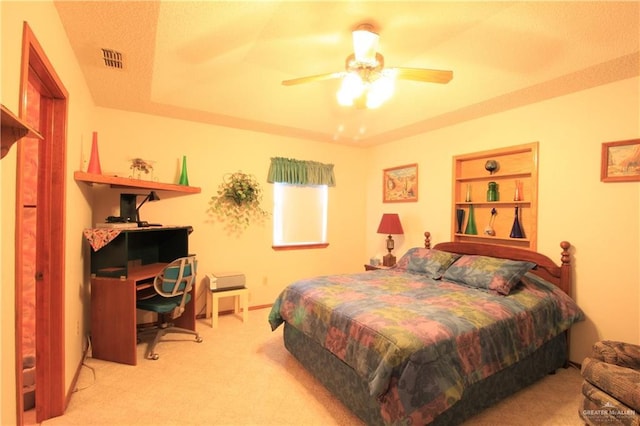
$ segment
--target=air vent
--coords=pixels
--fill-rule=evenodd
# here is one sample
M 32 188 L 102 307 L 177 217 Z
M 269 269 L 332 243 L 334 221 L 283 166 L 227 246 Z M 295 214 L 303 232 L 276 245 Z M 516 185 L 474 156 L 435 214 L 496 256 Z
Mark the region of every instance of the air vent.
M 123 57 L 122 53 L 115 51 L 115 50 L 102 48 L 103 55 L 103 59 L 106 67 L 111 68 L 123 69 Z

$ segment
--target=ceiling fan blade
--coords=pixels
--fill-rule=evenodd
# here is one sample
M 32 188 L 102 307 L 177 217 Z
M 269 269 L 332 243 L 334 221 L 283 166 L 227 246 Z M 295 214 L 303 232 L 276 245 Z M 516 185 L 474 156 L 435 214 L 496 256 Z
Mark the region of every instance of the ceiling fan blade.
M 329 73 L 310 76 L 297 78 L 288 80 L 283 80 L 282 83 L 283 85 L 288 86 L 306 83 L 326 80 L 330 79 L 339 78 L 343 77 L 345 73 L 343 72 L 336 72 L 332 73 Z
M 453 77 L 453 72 L 451 71 L 414 68 L 393 68 L 396 70 L 398 79 L 412 80 L 417 81 L 447 84 Z

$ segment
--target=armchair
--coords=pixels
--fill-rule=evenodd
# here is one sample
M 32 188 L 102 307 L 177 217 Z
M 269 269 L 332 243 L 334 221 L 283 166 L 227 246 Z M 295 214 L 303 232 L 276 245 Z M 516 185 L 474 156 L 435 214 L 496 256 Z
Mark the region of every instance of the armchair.
M 156 346 L 167 333 L 177 333 L 194 335 L 196 342 L 201 343 L 202 339 L 196 331 L 173 326 L 172 320 L 181 316 L 185 309 L 186 304 L 191 300 L 191 292 L 196 278 L 197 262 L 194 256 L 190 256 L 177 259 L 168 264 L 155 278 L 153 284 L 155 293 L 148 298 L 137 300 L 136 305 L 137 309 L 158 313 L 158 322 L 156 326 L 138 332 L 138 338 L 150 333 L 155 334 L 154 340 L 149 344 L 146 354 L 146 358 L 157 360 L 159 355 L 155 350 Z
M 636 426 L 640 425 L 640 345 L 611 341 L 601 341 L 594 344 L 591 356 L 586 358 L 582 364 L 581 373 L 584 379 L 582 389 L 584 397 L 579 413 L 580 417 L 589 425 L 629 425 Z

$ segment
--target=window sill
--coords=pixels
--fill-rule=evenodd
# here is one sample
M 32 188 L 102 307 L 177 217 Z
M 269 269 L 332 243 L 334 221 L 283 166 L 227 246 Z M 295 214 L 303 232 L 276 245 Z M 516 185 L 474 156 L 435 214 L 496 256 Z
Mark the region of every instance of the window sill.
M 312 249 L 325 248 L 329 246 L 329 243 L 312 243 L 308 244 L 300 244 L 278 245 L 272 245 L 272 249 L 277 251 L 288 250 L 299 250 Z

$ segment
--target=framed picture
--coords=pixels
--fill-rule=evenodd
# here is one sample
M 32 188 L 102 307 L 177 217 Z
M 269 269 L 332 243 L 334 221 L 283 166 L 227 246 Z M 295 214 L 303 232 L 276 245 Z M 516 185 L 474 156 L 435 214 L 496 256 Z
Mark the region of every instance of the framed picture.
M 634 139 L 622 141 L 608 142 L 602 144 L 601 177 L 601 182 L 617 182 L 640 181 L 640 139 Z
M 418 164 L 411 164 L 383 170 L 383 202 L 387 203 L 392 202 L 414 202 L 418 201 Z

